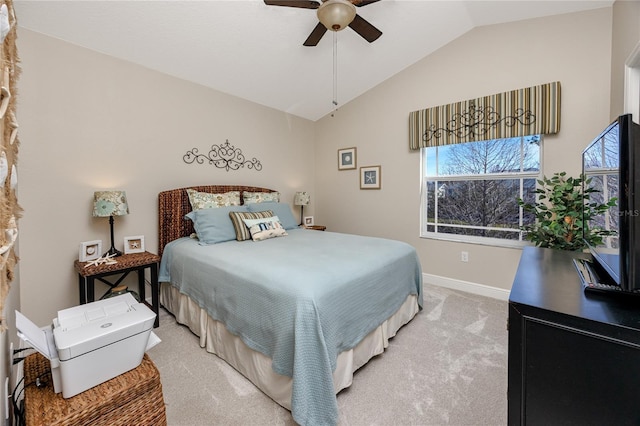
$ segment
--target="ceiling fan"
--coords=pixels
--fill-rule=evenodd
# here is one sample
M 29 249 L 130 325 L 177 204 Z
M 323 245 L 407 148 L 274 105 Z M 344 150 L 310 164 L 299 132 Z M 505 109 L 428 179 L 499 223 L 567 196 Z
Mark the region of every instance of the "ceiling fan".
M 328 29 L 334 31 L 339 31 L 348 26 L 370 43 L 379 38 L 383 33 L 355 12 L 357 7 L 362 7 L 376 2 L 380 0 L 322 0 L 322 2 L 311 0 L 264 0 L 265 4 L 271 6 L 280 6 L 301 8 L 308 9 L 317 9 L 317 15 L 320 22 L 316 26 L 303 44 L 305 46 L 316 46 L 324 35 Z

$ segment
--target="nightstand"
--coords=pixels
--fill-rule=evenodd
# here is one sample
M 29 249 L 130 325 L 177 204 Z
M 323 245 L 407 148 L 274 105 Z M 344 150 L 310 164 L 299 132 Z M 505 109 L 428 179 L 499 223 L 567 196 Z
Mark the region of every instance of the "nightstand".
M 326 226 L 318 225 L 314 225 L 310 226 L 305 226 L 306 229 L 322 231 L 324 231 L 326 230 Z
M 146 251 L 141 253 L 136 253 L 126 254 L 116 257 L 117 263 L 86 266 L 89 262 L 81 262 L 77 259 L 74 263 L 74 267 L 78 274 L 79 284 L 80 304 L 91 302 L 95 301 L 95 280 L 97 279 L 110 287 L 106 294 L 114 287 L 118 287 L 121 283 L 130 272 L 136 271 L 138 275 L 138 291 L 141 301 L 145 303 L 145 269 L 150 268 L 152 299 L 152 304 L 151 308 L 156 315 L 154 327 L 159 327 L 159 298 L 158 265 L 161 258 L 157 255 Z M 121 275 L 114 281 L 110 281 L 105 278 L 114 275 Z

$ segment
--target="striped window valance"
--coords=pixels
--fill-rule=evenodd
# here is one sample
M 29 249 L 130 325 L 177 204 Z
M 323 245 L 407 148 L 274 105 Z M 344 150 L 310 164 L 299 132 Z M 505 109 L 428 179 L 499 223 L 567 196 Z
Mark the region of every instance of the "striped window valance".
M 410 149 L 415 150 L 425 147 L 530 135 L 558 133 L 560 126 L 560 82 L 554 82 L 540 85 L 416 111 L 410 113 L 409 124 Z

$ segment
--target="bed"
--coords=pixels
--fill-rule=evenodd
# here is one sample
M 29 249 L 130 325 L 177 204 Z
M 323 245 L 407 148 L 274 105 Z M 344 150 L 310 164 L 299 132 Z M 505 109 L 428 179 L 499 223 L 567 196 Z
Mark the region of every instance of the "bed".
M 276 202 L 245 204 L 241 195 L 239 206 L 193 212 L 187 189 L 202 195 L 235 193 L 258 194 L 278 195 L 273 189 L 249 186 L 213 185 L 174 189 L 159 193 L 159 250 L 162 257 L 160 272 L 162 305 L 200 338 L 200 346 L 222 358 L 278 403 L 291 411 L 294 420 L 301 425 L 336 424 L 338 419 L 336 393 L 350 385 L 355 371 L 387 347 L 389 339 L 422 309 L 421 267 L 414 248 L 400 241 L 297 228 L 289 204 Z M 234 236 L 208 240 L 202 216 L 218 225 L 225 215 L 236 218 L 248 209 L 261 219 L 245 221 L 251 229 L 235 224 Z M 283 235 L 256 241 L 251 238 L 241 241 L 239 232 L 257 232 L 267 219 Z M 228 222 L 221 227 L 227 232 Z M 192 237 L 196 230 L 200 239 Z

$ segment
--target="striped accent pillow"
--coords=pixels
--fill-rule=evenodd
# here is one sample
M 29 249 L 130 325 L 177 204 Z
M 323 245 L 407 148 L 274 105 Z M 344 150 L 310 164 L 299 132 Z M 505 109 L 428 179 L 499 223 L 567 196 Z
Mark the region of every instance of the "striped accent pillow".
M 233 224 L 234 229 L 236 234 L 236 239 L 239 241 L 251 240 L 252 238 L 251 234 L 248 228 L 244 222 L 244 219 L 261 219 L 268 218 L 274 216 L 273 212 L 270 210 L 259 212 L 229 212 L 229 216 Z

